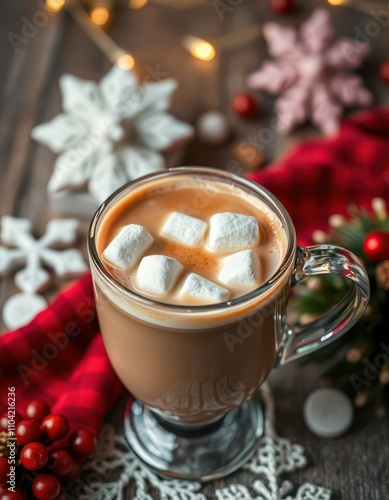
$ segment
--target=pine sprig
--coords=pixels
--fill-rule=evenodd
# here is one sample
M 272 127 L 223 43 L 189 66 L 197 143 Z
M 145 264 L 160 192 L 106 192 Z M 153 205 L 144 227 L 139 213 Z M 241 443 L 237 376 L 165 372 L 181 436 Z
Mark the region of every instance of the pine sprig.
M 389 220 L 383 200 L 376 198 L 372 201 L 373 210 L 369 211 L 365 208 L 360 208 L 354 204 L 350 206 L 348 210 L 349 218 L 348 220 L 341 216 L 337 215 L 330 217 L 329 221 L 330 227 L 328 238 L 328 242 L 343 246 L 351 251 L 365 262 L 368 271 L 371 271 L 371 264 L 363 253 L 362 245 L 367 234 L 375 230 L 389 231 Z
M 371 299 L 364 315 L 350 331 L 338 340 L 309 358 L 309 362 L 316 362 L 321 384 L 335 386 L 348 393 L 353 400 L 356 407 L 373 408 L 378 416 L 383 417 L 389 409 L 389 291 L 384 289 L 376 279 L 377 263 L 372 261 L 364 254 L 363 245 L 368 234 L 378 230 L 389 232 L 389 220 L 384 201 L 376 198 L 372 200 L 372 211 L 353 205 L 348 209 L 348 218 L 338 215 L 330 216 L 328 233 L 317 232 L 317 242 L 343 246 L 357 255 L 365 265 L 369 276 L 371 288 Z M 317 319 L 338 303 L 347 291 L 347 287 L 351 286 L 349 281 L 336 276 L 327 275 L 307 279 L 294 289 L 294 294 L 291 300 L 291 320 L 300 325 Z

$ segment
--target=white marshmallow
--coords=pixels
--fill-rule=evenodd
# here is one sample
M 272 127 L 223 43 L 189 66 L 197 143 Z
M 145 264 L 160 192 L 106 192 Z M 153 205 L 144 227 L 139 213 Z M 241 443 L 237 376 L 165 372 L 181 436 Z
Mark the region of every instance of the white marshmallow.
M 173 288 L 183 268 L 183 267 L 176 259 L 162 255 L 150 255 L 143 258 L 139 266 L 136 279 L 139 288 L 145 291 L 157 293 L 167 293 Z
M 114 238 L 102 254 L 102 257 L 111 264 L 116 267 L 123 269 L 130 269 L 135 265 L 144 254 L 153 242 L 153 238 L 146 229 L 139 225 L 131 224 L 122 228 L 118 235 Z
M 218 250 L 230 248 L 254 247 L 258 242 L 259 238 L 259 233 L 258 222 L 254 217 L 235 213 L 226 212 L 224 213 L 217 213 L 210 218 L 209 247 L 214 250 Z
M 222 287 L 194 273 L 190 273 L 187 277 L 181 290 L 181 295 L 187 295 L 205 300 L 214 303 L 222 302 L 228 299 L 229 291 Z
M 254 285 L 258 283 L 259 271 L 259 261 L 257 256 L 252 250 L 245 250 L 238 252 L 224 258 L 222 268 L 219 275 L 219 280 L 223 283 L 229 285 Z
M 176 240 L 191 246 L 195 246 L 199 244 L 206 229 L 207 223 L 194 217 L 178 212 L 173 212 L 169 217 L 162 230 L 162 234 Z

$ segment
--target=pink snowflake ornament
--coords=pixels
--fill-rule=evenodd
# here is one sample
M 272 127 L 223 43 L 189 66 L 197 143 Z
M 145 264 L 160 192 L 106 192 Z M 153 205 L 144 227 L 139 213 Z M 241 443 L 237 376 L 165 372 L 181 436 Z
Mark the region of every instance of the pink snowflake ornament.
M 278 116 L 278 131 L 288 133 L 296 126 L 310 119 L 327 135 L 339 132 L 342 107 L 353 105 L 369 105 L 373 99 L 371 93 L 363 87 L 363 82 L 360 76 L 347 72 L 347 70 L 358 68 L 369 52 L 366 45 L 357 44 L 350 39 L 342 38 L 334 41 L 334 35 L 328 11 L 324 9 L 316 9 L 308 20 L 302 24 L 299 34 L 295 28 L 281 26 L 274 23 L 264 24 L 264 35 L 269 48 L 269 53 L 275 60 L 266 60 L 261 69 L 248 77 L 248 86 L 264 90 L 272 94 L 281 94 L 275 103 Z

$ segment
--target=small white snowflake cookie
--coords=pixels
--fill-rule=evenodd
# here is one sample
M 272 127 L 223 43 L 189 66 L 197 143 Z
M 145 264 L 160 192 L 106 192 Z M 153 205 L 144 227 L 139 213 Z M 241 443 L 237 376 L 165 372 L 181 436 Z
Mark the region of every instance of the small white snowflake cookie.
M 48 271 L 42 267 L 42 264 L 52 269 L 57 276 L 63 278 L 75 277 L 85 272 L 88 268 L 80 252 L 73 248 L 63 249 L 72 245 L 76 239 L 79 222 L 75 219 L 54 219 L 48 222 L 45 235 L 36 240 L 31 233 L 31 222 L 27 219 L 8 216 L 3 216 L 1 220 L 1 231 L 0 236 L 3 244 L 8 246 L 0 246 L 0 276 L 6 276 L 16 269 L 22 267 L 15 275 L 15 284 L 24 293 L 13 296 L 5 303 L 3 313 L 3 320 L 9 328 L 16 328 L 28 322 L 38 312 L 45 306 L 44 299 L 39 298 L 35 295 L 48 287 L 51 277 Z

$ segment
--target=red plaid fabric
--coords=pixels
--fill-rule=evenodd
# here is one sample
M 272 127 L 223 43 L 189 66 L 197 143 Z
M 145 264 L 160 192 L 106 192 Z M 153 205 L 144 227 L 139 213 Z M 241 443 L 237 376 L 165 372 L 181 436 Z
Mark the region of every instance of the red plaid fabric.
M 303 143 L 276 164 L 249 177 L 264 186 L 282 202 L 289 213 L 295 225 L 299 244 L 312 244 L 312 232 L 316 229 L 328 229 L 328 217 L 333 214 L 346 214 L 347 205 L 354 203 L 360 206 L 371 208 L 371 198 L 379 196 L 389 202 L 389 109 L 371 109 L 344 121 L 340 135 L 333 139 L 315 140 Z
M 24 327 L 0 337 L 0 412 L 6 410 L 8 387 L 16 387 L 16 408 L 21 411 L 31 399 L 37 398 L 46 400 L 51 406 L 53 412 L 65 414 L 71 422 L 71 430 L 80 428 L 87 429 L 97 434 L 107 413 L 119 395 L 122 387 L 113 370 L 107 357 L 99 330 L 94 302 L 91 276 L 88 274 L 63 290 L 47 309 L 41 312 L 31 323 Z

